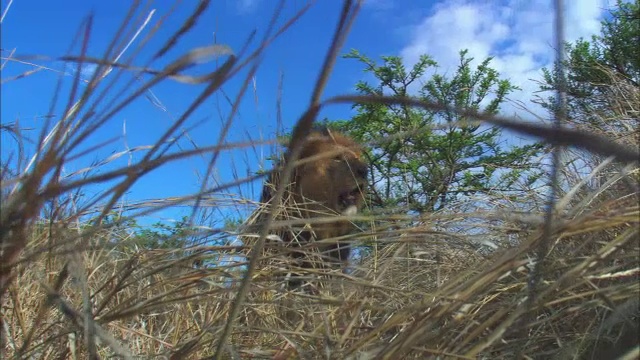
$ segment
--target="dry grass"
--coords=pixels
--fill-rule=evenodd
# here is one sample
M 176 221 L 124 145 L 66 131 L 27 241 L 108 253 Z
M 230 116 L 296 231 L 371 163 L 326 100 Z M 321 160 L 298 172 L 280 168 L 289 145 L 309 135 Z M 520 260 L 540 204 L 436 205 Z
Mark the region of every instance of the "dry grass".
M 135 55 L 119 60 L 136 30 L 147 23 L 126 20 L 103 59 L 90 59 L 85 52 L 88 36 L 79 38 L 80 55 L 64 57 L 81 66 L 89 61 L 100 65 L 94 76 L 82 90 L 76 77 L 63 114 L 37 141 L 41 146 L 27 171 L 18 173 L 3 167 L 0 236 L 0 294 L 2 302 L 2 358 L 104 358 L 108 357 L 213 358 L 332 359 L 514 358 L 519 352 L 530 358 L 637 358 L 640 287 L 640 215 L 638 186 L 637 147 L 612 142 L 609 136 L 569 130 L 557 133 L 552 128 L 477 114 L 474 118 L 540 138 L 549 143 L 570 146 L 604 156 L 610 167 L 594 164 L 589 185 L 568 171 L 562 180 L 566 191 L 557 199 L 555 215 L 534 301 L 527 301 L 534 258 L 544 237 L 545 218 L 541 211 L 522 212 L 516 204 L 484 199 L 492 210 L 471 211 L 452 208 L 440 213 L 412 217 L 374 213 L 353 218 L 369 229 L 354 236 L 354 241 L 370 245 L 351 274 L 333 274 L 317 296 L 281 290 L 282 262 L 265 261 L 265 238 L 273 221 L 262 224 L 249 249 L 249 263 L 218 262 L 217 266 L 192 266 L 197 259 L 219 260 L 221 255 L 248 250 L 233 246 L 200 246 L 171 250 L 140 249 L 118 225 L 125 217 L 109 222 L 103 221 L 135 181 L 164 164 L 194 156 L 208 156 L 213 169 L 220 151 L 249 145 L 224 143 L 234 115 L 227 117 L 217 146 L 174 152 L 169 139 L 177 134 L 195 108 L 243 69 L 248 71 L 234 107 L 234 112 L 268 44 L 298 19 L 299 13 L 281 28 L 272 28 L 253 53 L 245 48 L 233 56 L 227 47 L 218 45 L 190 51 L 160 70 L 152 70 L 152 63 L 133 66 Z M 146 148 L 142 160 L 112 171 L 60 178 L 63 164 L 88 146 L 87 139 L 102 124 L 114 120 L 112 116 L 162 80 L 204 85 L 201 93 L 156 144 Z M 307 112 L 299 120 L 293 134 L 292 147 L 308 133 L 319 108 L 338 101 L 400 102 L 431 108 L 442 107 L 409 99 L 342 97 L 320 103 L 320 95 L 359 4 L 347 1 Z M 177 203 L 201 206 L 212 194 L 261 177 L 257 176 L 232 183 L 206 186 L 192 196 L 133 207 L 129 216 L 135 217 Z M 132 93 L 118 93 L 105 75 L 110 70 L 115 75 L 131 72 L 151 79 L 132 82 Z M 183 72 L 208 56 L 228 57 L 218 69 L 196 78 Z M 208 5 L 205 0 L 155 55 L 162 59 Z M 97 198 L 77 204 L 77 191 L 94 184 L 109 184 Z M 484 252 L 477 239 L 491 239 L 497 248 Z M 3 125 L 3 131 L 12 131 L 21 139 L 17 126 Z M 219 235 L 219 229 L 204 229 L 200 235 Z M 460 223 L 474 224 L 474 230 L 461 231 Z M 638 96 L 638 89 L 626 89 L 628 96 Z M 285 167 L 282 178 L 290 176 L 291 166 Z M 83 29 L 90 31 L 90 18 Z

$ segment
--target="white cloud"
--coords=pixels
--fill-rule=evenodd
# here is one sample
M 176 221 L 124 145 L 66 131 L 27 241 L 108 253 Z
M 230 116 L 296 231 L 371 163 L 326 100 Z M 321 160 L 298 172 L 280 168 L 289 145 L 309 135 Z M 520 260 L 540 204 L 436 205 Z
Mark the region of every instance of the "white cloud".
M 79 74 L 81 79 L 87 81 L 91 79 L 98 67 L 98 65 L 90 63 L 84 63 L 80 69 Z M 78 72 L 78 64 L 69 62 L 64 64 L 65 68 L 65 73 L 69 76 L 75 77 Z
M 257 8 L 259 4 L 260 0 L 238 0 L 237 3 L 238 10 L 241 14 L 245 14 L 250 13 L 257 9 Z
M 81 77 L 84 79 L 89 80 L 94 74 L 98 67 L 98 65 L 94 64 L 86 64 L 82 67 L 81 72 Z
M 440 2 L 433 7 L 431 13 L 413 28 L 411 39 L 400 55 L 412 66 L 421 54 L 429 54 L 441 65 L 438 71 L 452 73 L 459 62 L 459 51 L 466 48 L 476 64 L 489 56 L 493 56 L 492 66 L 501 73 L 502 77 L 507 78 L 524 90 L 511 98 L 515 100 L 524 101 L 529 109 L 541 115 L 543 110 L 528 102 L 538 85 L 528 79 L 540 79 L 540 69 L 551 64 L 555 55 L 554 50 L 555 44 L 553 35 L 554 15 L 551 0 L 506 0 L 500 1 L 476 0 L 455 0 Z M 588 37 L 600 31 L 600 18 L 611 5 L 609 0 L 581 0 L 566 2 L 565 23 L 566 40 L 573 41 L 581 37 Z M 507 106 L 502 111 L 512 113 L 513 109 Z

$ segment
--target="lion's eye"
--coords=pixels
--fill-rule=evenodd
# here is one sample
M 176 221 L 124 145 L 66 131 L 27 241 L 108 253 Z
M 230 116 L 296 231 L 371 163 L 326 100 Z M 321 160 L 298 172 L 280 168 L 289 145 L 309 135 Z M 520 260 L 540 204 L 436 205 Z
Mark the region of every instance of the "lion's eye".
M 335 156 L 333 160 L 337 162 L 343 162 L 344 160 L 345 159 L 341 156 Z

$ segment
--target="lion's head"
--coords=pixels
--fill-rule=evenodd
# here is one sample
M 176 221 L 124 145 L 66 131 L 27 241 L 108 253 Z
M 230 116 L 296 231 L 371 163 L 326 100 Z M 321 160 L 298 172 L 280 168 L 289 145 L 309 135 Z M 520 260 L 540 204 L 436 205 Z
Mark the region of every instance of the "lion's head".
M 347 215 L 354 215 L 362 209 L 364 204 L 364 192 L 366 188 L 368 167 L 364 160 L 361 147 L 352 140 L 341 134 L 327 131 L 327 132 L 315 132 L 310 135 L 304 144 L 300 157 L 303 163 L 294 170 L 294 193 L 299 203 L 307 203 L 309 199 L 314 202 L 312 206 L 307 205 L 309 218 L 316 216 L 315 211 L 320 212 Z
M 272 228 L 272 233 L 283 243 L 297 249 L 305 243 L 332 239 L 351 234 L 356 228 L 355 224 L 345 217 L 356 214 L 364 208 L 368 168 L 361 146 L 345 135 L 325 129 L 316 129 L 303 141 L 300 155 L 293 170 L 292 180 L 286 184 L 284 196 L 275 213 L 276 220 L 304 219 L 306 224 Z M 351 246 L 342 239 L 337 239 L 301 250 L 293 250 L 288 253 L 300 267 L 305 268 L 340 264 L 349 259 Z M 273 200 L 276 190 L 280 185 L 279 172 L 274 172 L 263 188 L 261 202 L 274 207 Z M 290 287 L 298 287 L 301 282 L 294 273 L 288 283 Z M 322 260 L 310 260 L 310 249 L 318 250 Z M 268 207 L 260 207 L 257 219 L 268 213 Z M 280 164 L 286 166 L 282 161 L 289 157 L 283 156 Z M 317 221 L 319 217 L 325 217 L 323 221 Z
M 342 134 L 324 129 L 320 129 L 312 132 L 303 143 L 301 152 L 290 183 L 287 188 L 286 199 L 293 200 L 293 204 L 289 203 L 284 205 L 290 208 L 294 206 L 299 210 L 299 217 L 308 218 L 341 215 L 354 215 L 361 211 L 364 205 L 367 180 L 368 166 L 364 158 L 362 147 L 350 138 Z M 352 229 L 348 222 L 342 221 L 314 227 L 314 231 L 324 233 L 318 235 L 323 238 L 344 235 Z M 267 202 L 272 198 L 279 183 L 277 176 L 273 176 L 265 186 L 262 202 Z

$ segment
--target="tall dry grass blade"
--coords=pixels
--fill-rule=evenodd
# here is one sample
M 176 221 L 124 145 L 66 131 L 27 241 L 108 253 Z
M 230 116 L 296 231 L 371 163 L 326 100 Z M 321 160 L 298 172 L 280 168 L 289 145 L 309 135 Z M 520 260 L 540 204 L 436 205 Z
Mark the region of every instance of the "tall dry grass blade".
M 528 136 L 540 139 L 552 145 L 565 146 L 572 146 L 583 149 L 593 153 L 605 156 L 613 156 L 619 161 L 627 163 L 637 163 L 640 158 L 640 150 L 614 142 L 604 137 L 583 131 L 564 128 L 557 129 L 551 126 L 529 122 L 523 122 L 515 121 L 509 118 L 480 113 L 466 109 L 460 109 L 437 103 L 407 97 L 385 96 L 375 96 L 346 95 L 329 98 L 320 105 L 325 105 L 341 103 L 365 103 L 398 104 L 418 107 L 426 110 L 449 111 L 464 117 L 475 118 L 487 123 L 493 125 Z

